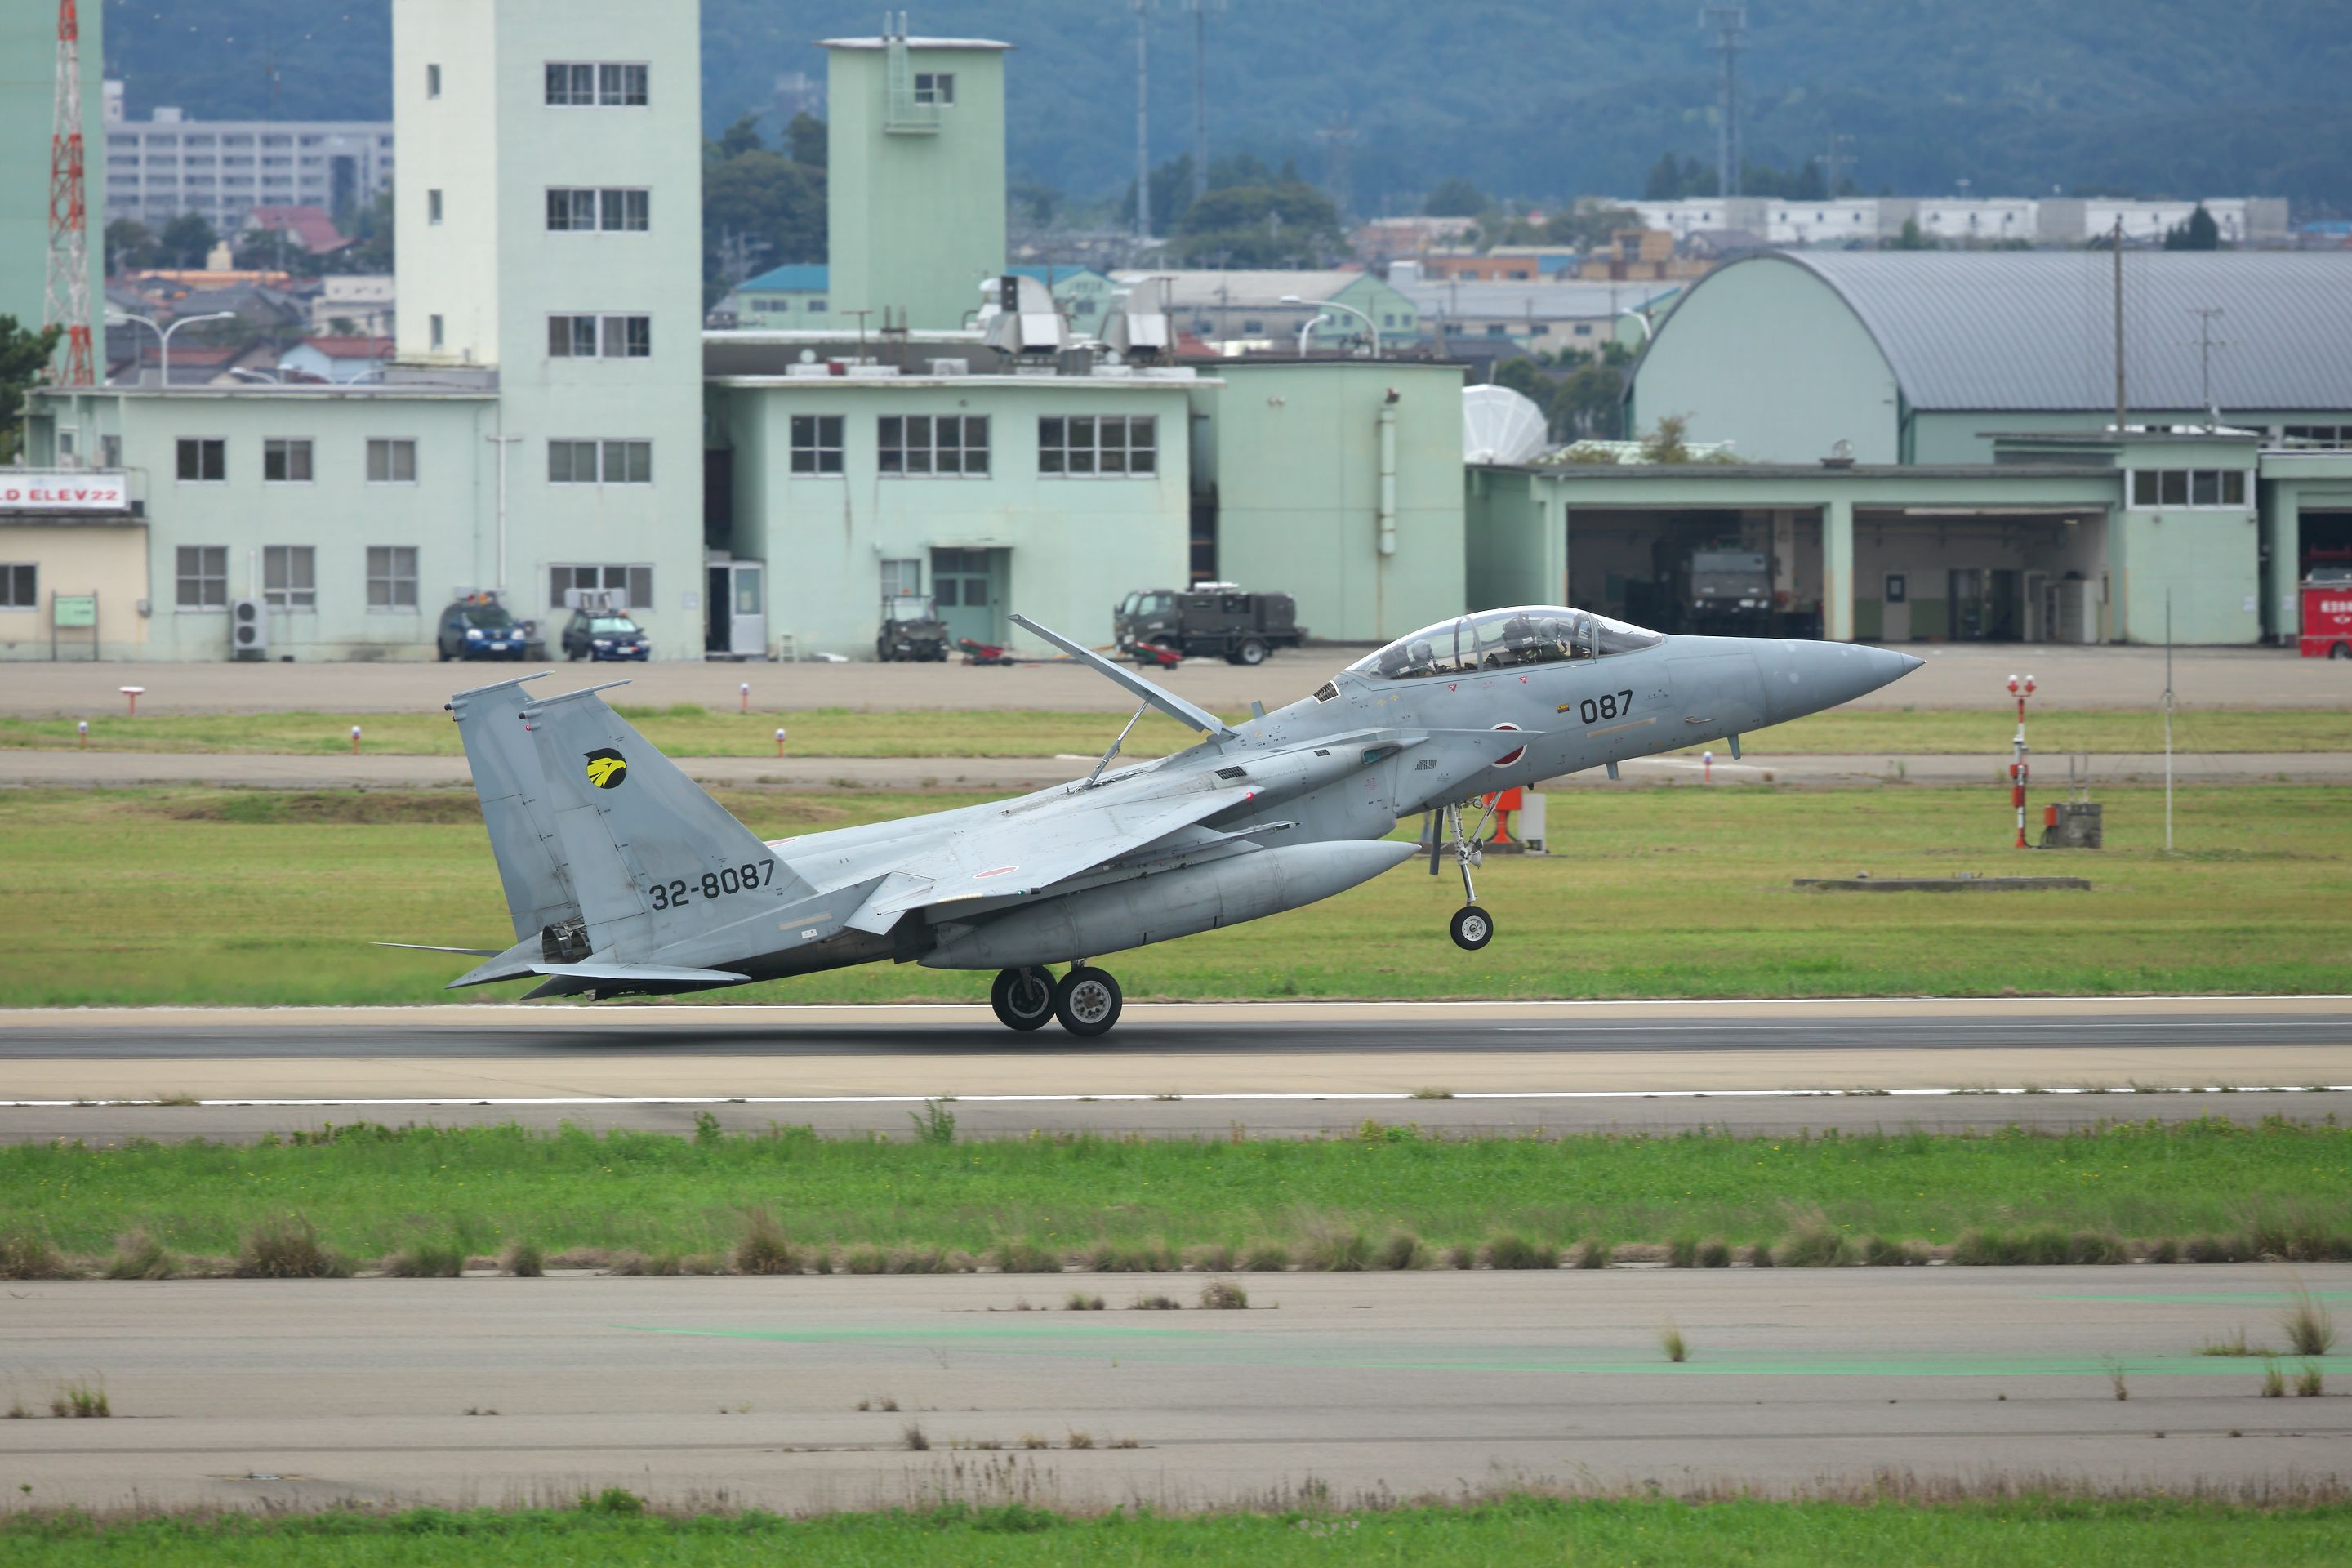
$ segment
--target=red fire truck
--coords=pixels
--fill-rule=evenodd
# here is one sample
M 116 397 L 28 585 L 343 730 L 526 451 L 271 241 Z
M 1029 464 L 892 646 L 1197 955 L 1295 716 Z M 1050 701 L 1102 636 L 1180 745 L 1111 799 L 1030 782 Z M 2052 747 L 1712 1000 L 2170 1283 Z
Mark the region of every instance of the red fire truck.
M 2301 585 L 2301 627 L 2300 650 L 2302 657 L 2352 659 L 2352 566 L 2315 566 Z

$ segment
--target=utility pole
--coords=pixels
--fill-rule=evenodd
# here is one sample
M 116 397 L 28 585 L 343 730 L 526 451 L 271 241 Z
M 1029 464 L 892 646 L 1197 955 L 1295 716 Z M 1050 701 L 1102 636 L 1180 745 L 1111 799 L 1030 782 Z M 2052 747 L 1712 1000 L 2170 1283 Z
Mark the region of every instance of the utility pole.
M 2111 241 L 2113 251 L 2113 313 L 2115 396 L 2115 429 L 2119 437 L 2124 432 L 2126 420 L 2124 282 L 2123 270 L 2123 219 L 2119 211 L 2112 230 Z
M 1131 0 L 1136 20 L 1137 103 L 1136 108 L 1136 193 L 1133 237 L 1139 251 L 1150 234 L 1150 195 L 1148 129 L 1148 25 L 1151 0 Z
M 1744 46 L 1745 5 L 1706 5 L 1702 14 L 1702 23 L 1716 31 L 1715 47 L 1720 58 L 1718 94 L 1718 195 L 1727 198 L 1739 194 L 1739 142 L 1737 121 L 1736 56 Z
M 1205 65 L 1207 14 L 1212 10 L 1223 10 L 1225 0 L 1185 0 L 1186 8 L 1193 14 L 1195 51 L 1193 68 L 1192 198 L 1197 201 L 1206 195 L 1208 187 L 1209 146 Z
M 2165 742 L 2165 845 L 2168 855 L 2174 853 L 2173 808 L 2173 715 L 2175 704 L 2172 670 L 2172 639 L 2171 589 L 2166 589 L 2166 679 L 2162 700 Z
M 2205 411 L 2210 425 L 2219 425 L 2219 412 L 2210 394 L 2210 352 L 2216 348 L 2231 346 L 2228 341 L 2211 337 L 2212 321 L 2225 313 L 2221 307 L 2191 308 L 2190 313 L 2200 317 L 2200 336 L 2195 344 L 2200 350 L 2200 408 Z
M 1850 134 L 1832 131 L 1828 137 L 1828 147 L 1823 158 L 1824 193 L 1826 198 L 1835 200 L 1843 170 L 1853 163 L 1853 155 L 1841 150 L 1852 145 L 1853 139 Z

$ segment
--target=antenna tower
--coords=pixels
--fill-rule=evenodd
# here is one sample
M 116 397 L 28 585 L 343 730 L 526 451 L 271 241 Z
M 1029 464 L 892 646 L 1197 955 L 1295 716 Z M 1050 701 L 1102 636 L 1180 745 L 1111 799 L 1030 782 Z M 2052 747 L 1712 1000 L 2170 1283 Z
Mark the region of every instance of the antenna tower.
M 77 0 L 59 0 L 58 14 L 48 237 L 45 295 L 45 324 L 64 327 L 61 361 L 52 368 L 54 384 L 84 387 L 94 384 L 89 279 Z
M 1715 47 L 1720 58 L 1718 93 L 1718 195 L 1727 198 L 1739 194 L 1740 149 L 1738 124 L 1736 57 L 1744 46 L 1745 5 L 1708 5 L 1702 11 L 1702 24 L 1715 29 Z
M 1350 211 L 1352 188 L 1350 155 L 1356 131 L 1344 112 L 1338 120 L 1315 132 L 1316 138 L 1324 143 L 1326 154 L 1326 180 L 1338 214 L 1344 223 Z

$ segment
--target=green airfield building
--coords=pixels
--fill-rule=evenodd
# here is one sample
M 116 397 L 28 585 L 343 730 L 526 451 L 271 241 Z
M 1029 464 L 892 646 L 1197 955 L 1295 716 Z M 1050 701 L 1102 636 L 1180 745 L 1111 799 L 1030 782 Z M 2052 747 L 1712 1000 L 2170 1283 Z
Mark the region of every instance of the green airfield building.
M 1679 417 L 1691 444 L 1729 443 L 1713 461 L 1653 464 L 1574 462 L 1478 468 L 1469 476 L 1471 533 L 1492 555 L 1507 539 L 1559 545 L 1569 599 L 1672 630 L 1691 621 L 1690 558 L 1702 550 L 1741 550 L 1769 556 L 1772 606 L 1754 629 L 1846 639 L 2161 642 L 2206 643 L 2294 642 L 2299 623 L 2294 584 L 2311 565 L 2352 560 L 2352 256 L 2317 253 L 2128 254 L 2125 259 L 2123 366 L 2128 415 L 2117 429 L 2112 254 L 1871 253 L 1768 254 L 1725 266 L 1689 289 L 1635 363 L 1628 395 L 1629 429 Z

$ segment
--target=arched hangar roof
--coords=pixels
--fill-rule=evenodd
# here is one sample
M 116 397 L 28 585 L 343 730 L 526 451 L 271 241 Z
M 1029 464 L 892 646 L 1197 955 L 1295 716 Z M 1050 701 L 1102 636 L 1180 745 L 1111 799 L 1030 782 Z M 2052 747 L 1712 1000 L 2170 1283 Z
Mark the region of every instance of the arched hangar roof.
M 1817 276 L 1850 308 L 1884 353 L 1911 407 L 1926 410 L 2095 410 L 2114 406 L 2114 257 L 2110 251 L 1776 252 L 1731 263 L 1693 287 L 1685 300 L 1752 267 L 1794 265 Z M 2222 410 L 2352 411 L 2352 252 L 2126 252 L 2124 259 L 2125 354 L 2129 406 L 2178 412 L 2203 407 L 2200 310 L 2219 309 L 2206 322 L 2210 400 Z

